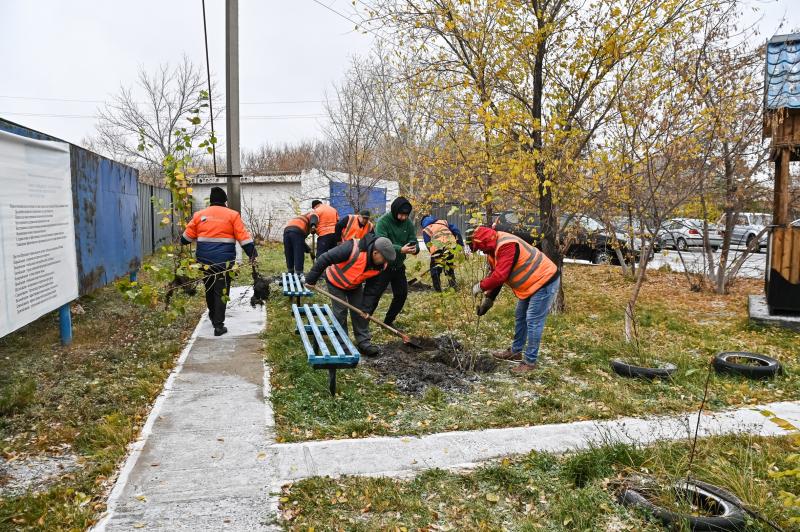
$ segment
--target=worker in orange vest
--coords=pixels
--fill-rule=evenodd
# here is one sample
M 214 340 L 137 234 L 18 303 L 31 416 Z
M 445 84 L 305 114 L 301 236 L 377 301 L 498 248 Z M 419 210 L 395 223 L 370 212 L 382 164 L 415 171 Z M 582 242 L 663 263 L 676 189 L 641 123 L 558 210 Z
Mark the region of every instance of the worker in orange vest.
M 365 312 L 363 282 L 380 274 L 396 256 L 395 247 L 389 239 L 369 233 L 364 238 L 349 240 L 319 256 L 306 277 L 306 283 L 314 286 L 324 272 L 328 291 L 334 296 Z M 355 339 L 359 352 L 365 356 L 375 356 L 379 354 L 379 349 L 371 343 L 371 334 L 369 330 L 369 322 L 359 313 L 351 310 L 352 326 Z M 348 308 L 334 300 L 332 305 L 335 318 L 346 331 Z
M 430 253 L 430 272 L 434 290 L 441 293 L 441 275 L 443 271 L 448 277 L 450 287 L 455 289 L 457 285 L 454 266 L 456 245 L 460 245 L 463 249 L 464 243 L 459 228 L 443 219 L 438 219 L 430 214 L 422 218 L 421 223 L 423 239 Z
M 293 273 L 302 274 L 304 270 L 304 263 L 305 253 L 311 253 L 312 251 L 306 242 L 306 238 L 317 231 L 318 219 L 316 212 L 311 212 L 293 217 L 287 223 L 283 232 L 283 241 L 285 258 L 288 272 Z M 312 261 L 315 258 L 312 254 Z
M 542 252 L 515 235 L 482 226 L 467 234 L 467 241 L 473 251 L 484 251 L 491 270 L 489 275 L 474 286 L 472 291 L 474 296 L 482 295 L 482 300 L 476 311 L 479 316 L 489 311 L 503 284 L 509 286 L 519 300 L 515 312 L 515 333 L 511 348 L 494 356 L 504 360 L 517 360 L 522 362 L 511 371 L 523 373 L 536 369 L 543 328 L 553 300 L 559 289 L 560 272 L 555 264 Z
M 317 228 L 317 236 L 316 253 L 318 257 L 337 245 L 335 232 L 335 228 L 339 218 L 338 212 L 334 207 L 325 204 L 319 200 L 312 201 L 312 209 L 317 214 L 319 221 Z
M 195 213 L 181 236 L 181 244 L 196 242 L 196 259 L 205 266 L 204 284 L 206 301 L 215 336 L 223 335 L 228 331 L 224 324 L 226 309 L 224 297 L 229 294 L 231 281 L 230 270 L 236 257 L 237 241 L 253 263 L 258 255 L 253 240 L 247 231 L 238 212 L 226 207 L 227 197 L 226 193 L 221 187 L 213 187 L 210 192 L 209 207 Z
M 335 231 L 337 243 L 358 238 L 362 238 L 369 233 L 374 231 L 374 226 L 370 220 L 371 214 L 369 210 L 365 209 L 361 209 L 357 214 L 352 214 L 342 217 L 336 225 Z

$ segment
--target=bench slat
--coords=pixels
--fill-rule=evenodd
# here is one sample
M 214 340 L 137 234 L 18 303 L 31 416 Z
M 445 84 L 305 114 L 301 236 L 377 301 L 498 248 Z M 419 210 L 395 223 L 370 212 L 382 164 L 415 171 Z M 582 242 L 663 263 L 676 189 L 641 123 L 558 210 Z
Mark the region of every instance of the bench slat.
M 335 333 L 325 316 L 322 309 L 319 304 L 314 304 L 312 307 L 317 318 L 321 324 L 331 344 L 335 351 L 337 356 L 344 357 L 346 354 Z
M 300 308 L 296 304 L 292 304 L 292 311 L 295 317 L 298 332 L 307 354 L 309 360 L 316 354 L 307 333 L 305 324 L 301 314 Z
M 330 352 L 319 329 L 317 325 L 313 319 L 313 315 L 310 308 L 308 304 L 303 305 L 304 310 L 312 329 L 312 331 L 324 358 L 330 358 Z
M 359 357 L 360 353 L 352 343 L 347 333 L 334 317 L 331 307 L 326 303 L 323 308 L 334 328 L 352 356 Z

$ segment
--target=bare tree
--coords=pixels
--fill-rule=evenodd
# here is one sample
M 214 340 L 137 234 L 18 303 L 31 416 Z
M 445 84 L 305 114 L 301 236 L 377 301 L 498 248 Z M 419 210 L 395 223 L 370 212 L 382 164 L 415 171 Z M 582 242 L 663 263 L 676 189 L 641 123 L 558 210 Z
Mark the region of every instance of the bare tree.
M 348 201 L 355 210 L 362 208 L 366 200 L 366 194 L 383 176 L 382 168 L 378 161 L 377 152 L 384 136 L 380 118 L 375 114 L 380 108 L 380 103 L 374 100 L 378 84 L 372 65 L 368 60 L 354 58 L 350 68 L 341 84 L 335 87 L 333 96 L 327 98 L 325 106 L 328 117 L 329 124 L 325 129 L 326 138 L 331 149 L 335 169 L 347 174 L 348 194 Z M 329 179 L 336 180 L 335 176 L 324 169 L 323 172 Z
M 271 145 L 267 143 L 252 151 L 243 151 L 242 156 L 243 174 L 248 175 L 266 175 L 271 173 L 290 172 L 299 172 L 318 167 L 327 167 L 331 165 L 331 148 L 327 143 L 320 141 L 303 141 L 296 144 Z
M 161 168 L 164 158 L 175 151 L 178 140 L 175 133 L 177 128 L 186 127 L 187 135 L 193 140 L 210 132 L 210 113 L 201 113 L 199 122 L 190 120 L 190 114 L 207 102 L 202 95 L 207 83 L 203 72 L 185 57 L 175 68 L 166 63 L 150 74 L 142 68 L 133 87 L 122 86 L 118 94 L 100 110 L 96 136 L 93 143 L 102 152 L 113 158 L 139 168 L 141 180 L 153 184 L 161 184 Z M 215 102 L 214 109 L 215 115 L 222 110 Z M 193 156 L 200 156 L 202 152 L 198 150 Z

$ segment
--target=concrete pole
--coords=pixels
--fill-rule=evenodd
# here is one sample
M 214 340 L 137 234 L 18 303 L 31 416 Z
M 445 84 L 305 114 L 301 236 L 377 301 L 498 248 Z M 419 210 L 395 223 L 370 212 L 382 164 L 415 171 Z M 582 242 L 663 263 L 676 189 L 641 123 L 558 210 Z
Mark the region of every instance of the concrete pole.
M 239 57 L 238 34 L 238 0 L 226 0 L 226 157 L 228 207 L 241 212 L 240 176 L 241 172 L 239 132 L 240 134 L 239 113 Z

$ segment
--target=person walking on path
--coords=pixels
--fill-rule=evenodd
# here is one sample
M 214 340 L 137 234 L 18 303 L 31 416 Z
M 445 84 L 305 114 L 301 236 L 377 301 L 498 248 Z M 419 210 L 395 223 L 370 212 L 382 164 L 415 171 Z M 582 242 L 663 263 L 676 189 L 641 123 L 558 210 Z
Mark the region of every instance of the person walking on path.
M 422 219 L 421 224 L 424 242 L 428 248 L 431 257 L 430 262 L 430 272 L 434 290 L 438 292 L 442 292 L 441 283 L 441 277 L 442 271 L 447 275 L 450 287 L 454 289 L 457 287 L 454 266 L 455 257 L 454 252 L 457 245 L 464 246 L 462 235 L 457 227 L 443 219 L 438 219 L 429 214 Z
M 340 219 L 335 228 L 336 241 L 337 243 L 358 238 L 363 238 L 369 233 L 374 231 L 374 226 L 370 220 L 371 215 L 370 211 L 366 209 L 361 209 L 358 214 L 350 214 Z
M 306 277 L 306 284 L 315 285 L 324 272 L 328 291 L 334 296 L 344 300 L 357 308 L 364 310 L 364 290 L 363 285 L 366 280 L 377 276 L 388 267 L 388 263 L 395 259 L 396 251 L 390 240 L 373 234 L 367 234 L 364 238 L 349 240 L 319 256 Z M 356 311 L 350 310 L 353 333 L 359 352 L 365 356 L 376 356 L 380 350 L 372 344 L 368 320 Z M 332 305 L 335 318 L 346 331 L 348 308 L 333 300 Z
M 316 250 L 316 255 L 319 256 L 336 246 L 337 242 L 335 232 L 335 230 L 339 217 L 337 210 L 333 207 L 324 203 L 319 200 L 312 201 L 312 208 L 318 217 Z
M 230 269 L 236 258 L 236 241 L 254 264 L 257 252 L 252 238 L 244 226 L 240 213 L 226 207 L 227 197 L 226 193 L 221 187 L 213 187 L 210 192 L 209 207 L 195 213 L 181 237 L 181 244 L 196 243 L 196 259 L 206 267 L 206 274 L 203 279 L 206 301 L 215 336 L 226 334 L 227 329 L 224 325 L 226 309 L 225 297 L 229 294 L 231 281 Z
M 392 243 L 396 252 L 396 257 L 389 265 L 387 269 L 378 276 L 369 280 L 365 286 L 365 308 L 369 309 L 368 313 L 373 314 L 383 293 L 390 284 L 392 288 L 392 300 L 383 321 L 391 326 L 403 308 L 408 294 L 408 284 L 405 265 L 405 255 L 409 254 L 416 255 L 419 251 L 415 228 L 410 218 L 412 207 L 411 202 L 402 196 L 397 198 L 392 202 L 389 213 L 385 213 L 378 220 L 375 227 L 375 234 L 380 237 L 388 238 Z
M 494 356 L 501 359 L 522 361 L 511 371 L 523 373 L 536 369 L 543 328 L 554 297 L 558 293 L 560 273 L 555 264 L 542 252 L 515 235 L 481 226 L 476 229 L 472 235 L 467 234 L 467 240 L 472 250 L 485 252 L 491 271 L 488 276 L 473 286 L 473 296 L 484 296 L 476 311 L 479 316 L 485 314 L 492 306 L 503 284 L 509 286 L 519 300 L 515 312 L 515 332 L 511 348 Z
M 292 273 L 303 274 L 304 266 L 305 253 L 311 253 L 311 250 L 306 242 L 306 238 L 311 234 L 315 233 L 318 225 L 318 217 L 315 212 L 311 212 L 297 216 L 289 220 L 283 231 L 283 241 L 284 251 L 287 268 L 287 273 Z M 312 260 L 315 258 L 312 253 Z

